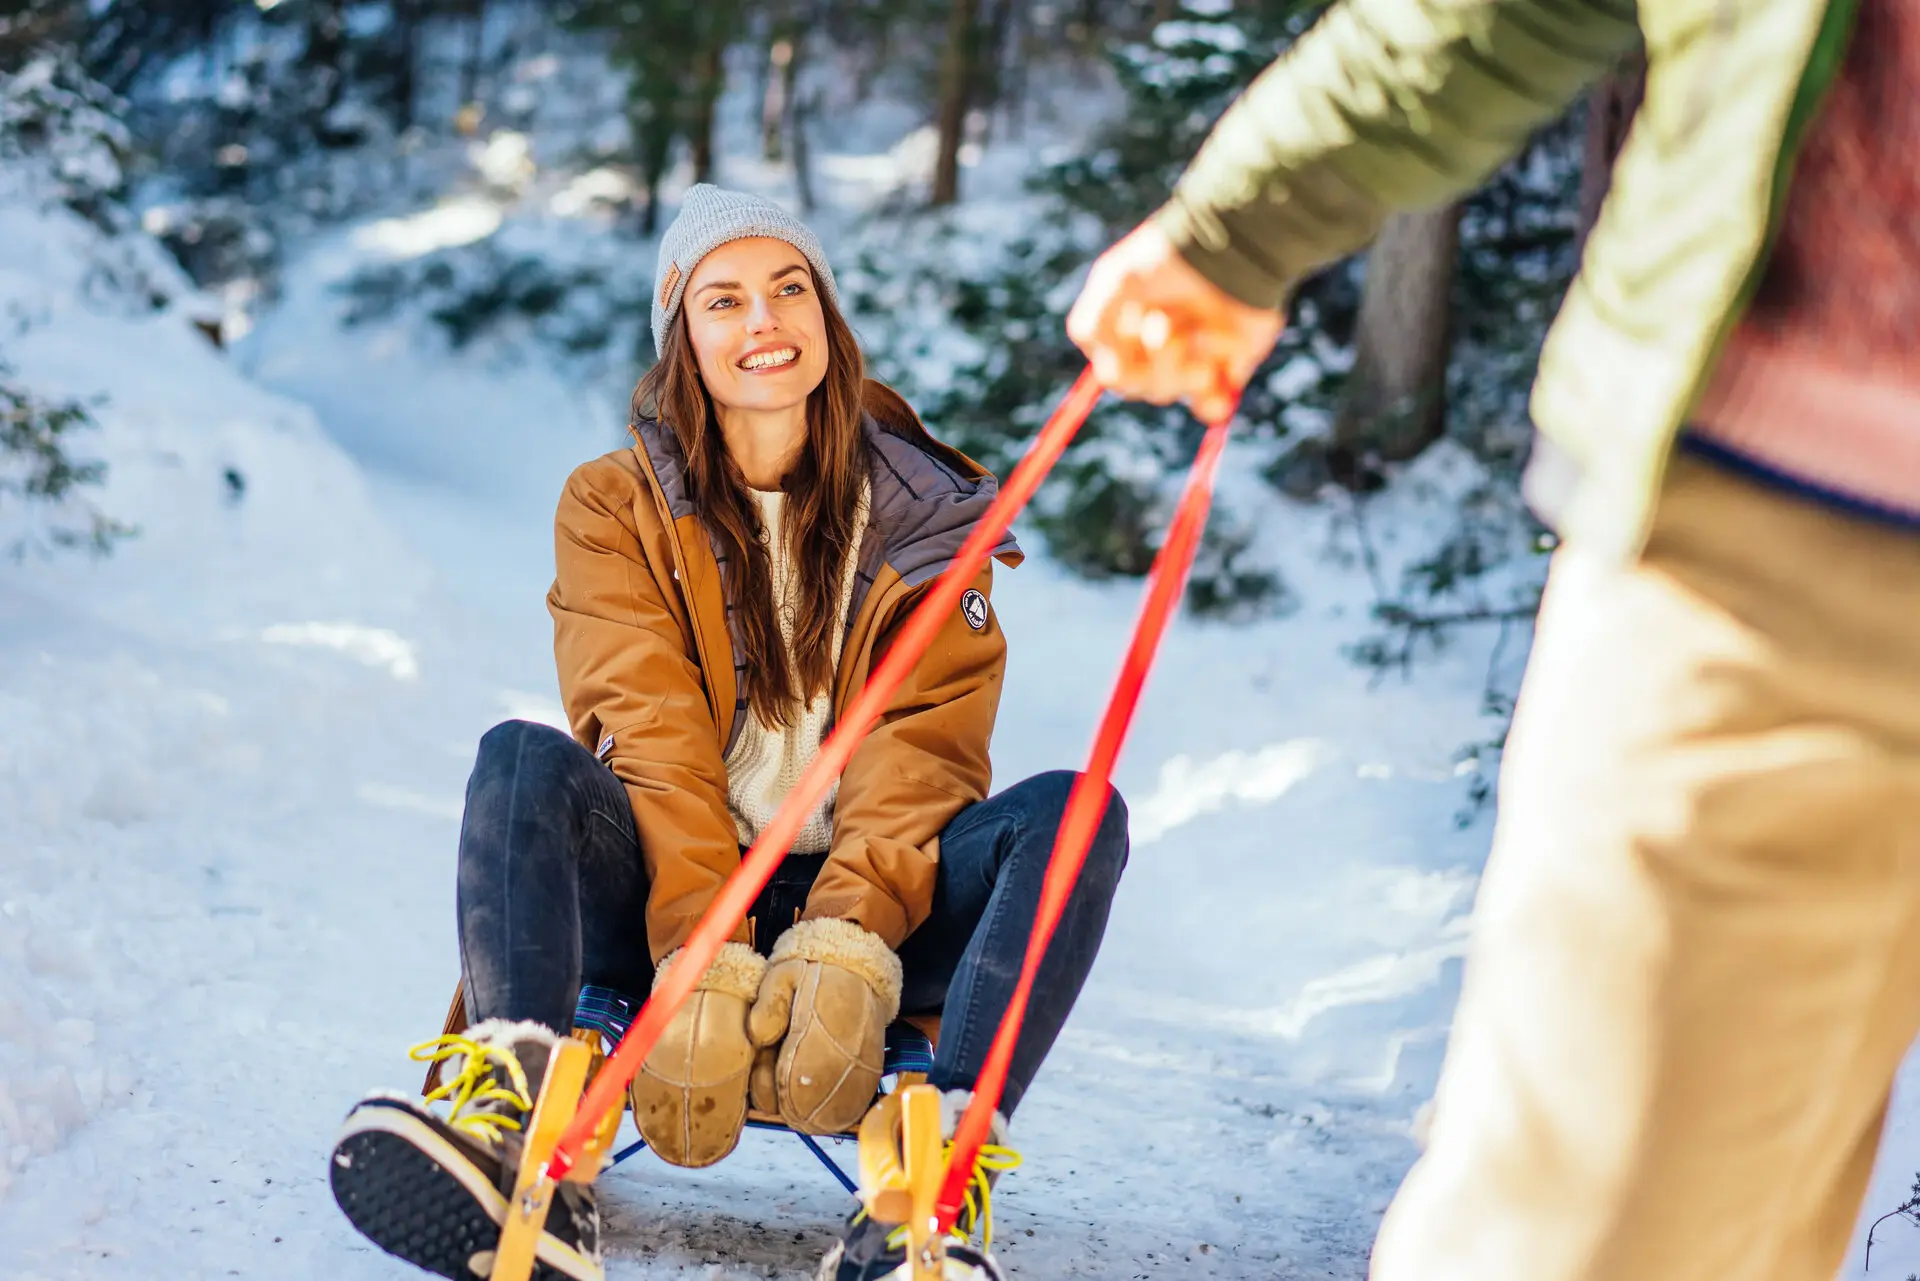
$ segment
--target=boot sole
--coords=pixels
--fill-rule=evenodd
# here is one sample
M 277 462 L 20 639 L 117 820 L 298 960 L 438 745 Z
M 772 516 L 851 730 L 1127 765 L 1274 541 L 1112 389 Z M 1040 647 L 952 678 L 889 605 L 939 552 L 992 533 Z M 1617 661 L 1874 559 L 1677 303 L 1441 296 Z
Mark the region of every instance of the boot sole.
M 337 1141 L 330 1164 L 330 1181 L 335 1200 L 354 1227 L 382 1250 L 450 1281 L 486 1281 L 508 1206 L 499 1191 L 431 1126 L 398 1108 L 371 1106 L 355 1110 Z M 545 1233 L 537 1245 L 533 1281 L 603 1281 L 603 1272 L 595 1262 Z
M 1003 1273 L 990 1257 L 981 1254 L 969 1245 L 954 1251 L 945 1258 L 940 1275 L 943 1281 L 1005 1281 Z M 845 1256 L 845 1240 L 834 1245 L 818 1266 L 813 1281 L 836 1281 Z M 883 1273 L 873 1274 L 877 1281 L 907 1281 L 911 1270 L 907 1262 L 903 1259 Z

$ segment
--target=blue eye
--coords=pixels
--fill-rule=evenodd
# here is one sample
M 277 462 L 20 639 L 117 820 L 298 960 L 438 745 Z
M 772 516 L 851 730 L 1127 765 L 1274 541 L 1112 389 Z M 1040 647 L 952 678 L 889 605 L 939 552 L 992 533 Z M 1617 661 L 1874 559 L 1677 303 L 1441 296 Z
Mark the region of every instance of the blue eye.
M 783 286 L 781 292 L 786 293 L 796 294 L 804 292 L 804 285 L 796 281 Z
M 734 303 L 734 299 L 727 296 L 721 296 L 709 304 L 708 310 L 720 309 L 723 305 L 731 307 Z

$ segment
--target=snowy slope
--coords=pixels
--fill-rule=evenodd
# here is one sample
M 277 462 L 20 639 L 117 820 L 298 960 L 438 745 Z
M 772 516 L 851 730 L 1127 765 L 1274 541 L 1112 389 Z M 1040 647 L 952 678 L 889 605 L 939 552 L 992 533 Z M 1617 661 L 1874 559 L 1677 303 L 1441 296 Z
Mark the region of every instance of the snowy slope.
M 543 614 L 552 496 L 565 469 L 618 437 L 536 372 L 426 359 L 403 345 L 382 374 L 366 348 L 405 334 L 331 334 L 301 319 L 299 286 L 243 356 L 263 377 L 303 383 L 322 415 L 246 381 L 174 313 L 136 319 L 96 312 L 73 301 L 87 233 L 69 219 L 12 212 L 5 289 L 45 318 L 8 352 L 47 393 L 105 393 L 97 448 L 114 466 L 102 506 L 143 529 L 108 560 L 28 562 L 1 579 L 7 733 L 0 805 L 10 1185 L 0 1203 L 0 1251 L 17 1274 L 55 1277 L 180 1275 L 389 1276 L 394 1270 L 356 1238 L 328 1201 L 322 1157 L 332 1125 L 365 1087 L 411 1083 L 403 1048 L 435 1031 L 453 973 L 450 875 L 463 777 L 478 733 L 500 716 L 555 714 Z M 1393 685 L 1374 698 L 1334 648 L 1358 604 L 1328 598 L 1295 620 L 1256 630 L 1178 628 L 1121 776 L 1142 830 L 1094 988 L 1019 1120 L 1029 1167 L 1006 1183 L 999 1218 L 1008 1263 L 1024 1274 L 1104 1276 L 1195 1269 L 1199 1275 L 1360 1274 L 1371 1223 L 1411 1152 L 1405 1126 L 1424 1092 L 1480 835 L 1451 831 L 1450 751 L 1471 732 L 1480 655 L 1434 674 L 1464 695 Z M 697 1176 L 642 1162 L 607 1181 L 614 1275 L 801 1275 L 820 1251 L 844 1201 L 793 1142 L 755 1135 L 736 1160 Z M 1078 760 L 1130 619 L 1135 590 L 1073 582 L 1042 561 L 1007 577 L 999 608 L 1017 642 L 997 747 L 1003 780 Z M 1301 587 L 1326 533 L 1301 526 Z M 230 466 L 246 478 L 236 501 L 221 476 Z
M 426 575 L 373 508 L 358 468 L 327 440 L 308 411 L 240 380 L 176 309 L 147 317 L 83 292 L 81 282 L 109 246 L 72 216 L 11 203 L 0 209 L 0 288 L 8 312 L 34 319 L 6 348 L 23 377 L 48 394 L 102 395 L 99 435 L 81 441 L 113 464 L 102 506 L 142 531 L 108 560 L 30 560 L 0 575 L 0 698 L 7 730 L 0 742 L 0 1110 L 12 1186 L 0 1204 L 0 1251 L 13 1275 L 84 1275 L 92 1267 L 144 1269 L 176 1253 L 166 1236 L 215 1206 L 209 1182 L 257 1160 L 292 1186 L 296 1145 L 321 1138 L 323 1114 L 299 1115 L 307 1079 L 328 1074 L 326 991 L 380 991 L 380 969 L 356 929 L 354 881 L 369 887 L 407 838 L 396 805 L 438 727 L 423 708 L 417 671 L 437 658 L 430 634 L 418 630 Z M 227 470 L 245 478 L 242 497 L 231 499 Z
M 404 1048 L 437 1032 L 454 973 L 452 866 L 464 778 L 478 734 L 502 716 L 557 716 L 544 609 L 552 499 L 569 467 L 619 442 L 621 397 L 533 362 L 449 354 L 412 318 L 341 332 L 328 284 L 405 240 L 355 227 L 306 249 L 278 311 L 232 356 L 217 354 L 174 312 L 135 316 L 78 302 L 95 236 L 70 217 L 0 203 L 0 304 L 38 319 L 6 352 L 48 394 L 105 394 L 95 446 L 114 466 L 102 505 L 143 531 L 103 563 L 67 558 L 0 569 L 0 1266 L 16 1278 L 407 1276 L 356 1236 L 329 1201 L 323 1160 L 334 1124 L 365 1088 L 414 1084 Z M 1132 804 L 1135 850 L 1094 981 L 1015 1125 L 1028 1164 L 995 1197 L 1003 1260 L 1024 1277 L 1360 1277 L 1376 1219 L 1415 1151 L 1408 1132 L 1437 1066 L 1487 824 L 1457 828 L 1456 748 L 1488 731 L 1477 710 L 1493 636 L 1470 636 L 1416 672 L 1375 686 L 1339 650 L 1364 632 L 1368 596 L 1339 511 L 1273 506 L 1266 537 L 1302 605 L 1289 617 L 1243 628 L 1176 623 L 1117 780 Z M 612 1278 L 808 1276 L 846 1202 L 792 1139 L 753 1134 L 733 1159 L 702 1173 L 637 1160 L 603 1184 Z M 1133 614 L 1136 586 L 1083 584 L 1036 558 L 996 589 L 1013 650 L 995 751 L 1001 781 L 1079 761 Z M 1374 512 L 1386 555 L 1441 517 L 1470 465 L 1440 450 Z M 1903 1110 L 1875 1196 L 1904 1190 L 1916 1132 Z M 869 176 L 891 162 L 886 151 L 846 154 L 833 172 Z M 1874 1262 L 1898 1276 L 1900 1241 Z

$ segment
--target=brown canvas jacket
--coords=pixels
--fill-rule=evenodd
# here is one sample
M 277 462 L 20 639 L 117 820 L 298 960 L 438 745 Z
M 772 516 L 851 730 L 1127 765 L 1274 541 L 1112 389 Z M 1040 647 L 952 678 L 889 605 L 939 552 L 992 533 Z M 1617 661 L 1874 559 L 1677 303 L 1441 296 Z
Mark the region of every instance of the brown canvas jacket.
M 724 756 L 748 713 L 725 584 L 726 571 L 688 499 L 685 461 L 670 430 L 645 419 L 636 425 L 637 444 L 578 467 L 567 483 L 556 514 L 556 579 L 548 595 L 560 688 L 574 737 L 605 760 L 627 788 L 651 881 L 645 929 L 656 962 L 682 944 L 741 858 L 728 803 Z M 847 767 L 838 786 L 831 854 L 812 891 L 804 916 L 850 919 L 897 947 L 930 911 L 940 831 L 965 807 L 986 797 L 991 779 L 989 748 L 1006 656 L 1005 638 L 990 607 L 978 628 L 957 608 Z M 870 520 L 858 553 L 858 575 L 832 698 L 840 716 L 927 587 L 945 568 L 998 491 L 994 477 L 914 424 L 867 419 L 864 428 L 871 468 Z M 996 548 L 995 559 L 1016 566 L 1022 555 L 1010 535 Z M 990 602 L 991 563 L 973 585 Z M 733 937 L 752 941 L 745 924 Z

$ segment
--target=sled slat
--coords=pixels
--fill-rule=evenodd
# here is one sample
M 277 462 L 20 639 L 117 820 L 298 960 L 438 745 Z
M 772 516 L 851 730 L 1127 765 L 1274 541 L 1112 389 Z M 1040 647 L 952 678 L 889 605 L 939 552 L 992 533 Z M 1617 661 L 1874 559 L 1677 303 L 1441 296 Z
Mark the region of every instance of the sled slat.
M 897 1136 L 900 1122 L 902 1092 L 895 1092 L 871 1108 L 860 1126 L 858 1156 L 860 1195 L 872 1219 L 885 1224 L 904 1223 L 912 1213 L 913 1206 Z
M 545 1173 L 545 1166 L 558 1140 L 576 1113 L 593 1053 L 583 1041 L 565 1037 L 556 1044 L 548 1066 L 545 1082 L 529 1123 L 520 1169 L 494 1259 L 489 1281 L 530 1281 L 537 1247 L 558 1186 Z M 598 1173 L 599 1161 L 583 1161 L 578 1168 L 589 1178 Z
M 940 1281 L 945 1238 L 938 1228 L 938 1195 L 945 1176 L 939 1090 L 924 1085 L 909 1088 L 902 1097 L 902 1148 L 905 1159 L 906 1182 L 912 1198 L 912 1214 L 908 1222 L 910 1274 L 914 1281 Z
M 880 1223 L 907 1225 L 909 1274 L 916 1281 L 937 1281 L 942 1271 L 944 1239 L 937 1226 L 937 1198 L 945 1173 L 940 1091 L 933 1087 L 916 1083 L 895 1091 L 870 1110 L 860 1129 L 860 1193 L 870 1216 Z
M 625 1109 L 610 1109 L 583 1151 L 581 1161 L 565 1176 L 565 1182 L 592 1183 L 610 1162 Z M 586 1080 L 590 1081 L 603 1065 L 606 1056 L 601 1047 L 603 1035 L 591 1029 L 576 1029 L 573 1034 L 574 1039 L 587 1046 L 590 1052 Z

